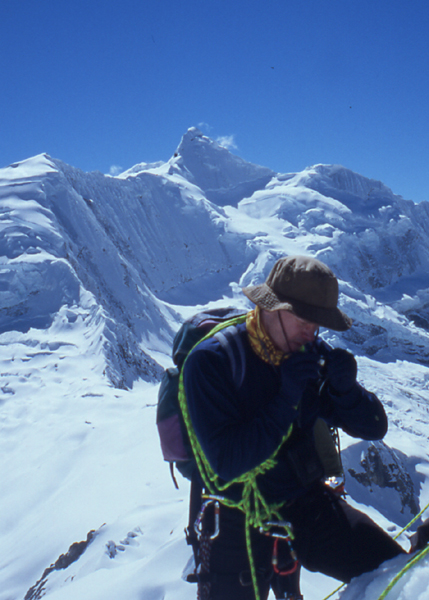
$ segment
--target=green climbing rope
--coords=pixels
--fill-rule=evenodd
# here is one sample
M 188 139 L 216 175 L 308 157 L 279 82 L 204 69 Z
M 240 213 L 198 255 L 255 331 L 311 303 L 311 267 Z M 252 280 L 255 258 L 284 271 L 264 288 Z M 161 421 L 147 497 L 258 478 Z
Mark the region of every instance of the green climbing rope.
M 395 540 L 412 526 L 422 515 L 429 507 L 429 503 L 405 526 L 398 534 L 397 533 L 394 537 Z
M 379 597 L 378 600 L 384 600 L 384 599 L 394 586 L 412 567 L 429 553 L 429 545 L 428 545 L 414 556 L 413 558 L 409 560 L 403 568 L 399 571 Z
M 187 404 L 183 380 L 183 374 L 187 358 L 182 367 L 179 382 L 179 403 L 188 434 L 194 456 L 205 486 L 210 495 L 215 495 L 226 506 L 239 509 L 245 514 L 245 525 L 246 547 L 248 555 L 251 575 L 256 600 L 260 600 L 256 572 L 251 545 L 250 533 L 252 528 L 265 527 L 264 523 L 276 519 L 281 521 L 280 510 L 284 503 L 276 504 L 268 504 L 259 490 L 257 483 L 257 477 L 271 469 L 276 465 L 276 457 L 281 447 L 291 434 L 293 426 L 291 425 L 278 447 L 269 458 L 255 468 L 228 482 L 223 482 L 211 466 L 203 451 L 193 428 Z M 224 328 L 244 322 L 247 315 L 242 315 L 225 323 L 221 323 L 210 331 L 198 344 L 211 337 Z M 222 496 L 223 492 L 236 483 L 243 484 L 241 500 L 236 502 Z M 288 534 L 293 541 L 293 532 L 287 528 Z

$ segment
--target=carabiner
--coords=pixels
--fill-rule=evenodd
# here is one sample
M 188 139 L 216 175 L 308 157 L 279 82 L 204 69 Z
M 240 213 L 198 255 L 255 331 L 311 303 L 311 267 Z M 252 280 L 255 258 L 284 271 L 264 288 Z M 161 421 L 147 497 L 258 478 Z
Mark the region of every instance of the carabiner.
M 214 522 L 215 526 L 214 529 L 213 534 L 209 536 L 210 541 L 216 539 L 220 532 L 220 504 L 218 500 L 213 498 L 209 498 L 203 503 L 196 519 L 194 523 L 194 529 L 197 536 L 199 540 L 203 533 L 202 523 L 204 516 L 206 510 L 209 505 L 214 504 L 214 515 L 215 519 Z
M 291 574 L 295 572 L 299 563 L 298 559 L 292 544 L 292 540 L 294 539 L 291 522 L 285 521 L 267 521 L 259 529 L 260 533 L 268 536 L 274 538 L 272 558 L 272 566 L 275 573 L 282 576 Z M 279 540 L 283 540 L 287 542 L 289 552 L 292 562 L 292 566 L 287 569 L 279 569 L 278 564 L 278 548 Z M 280 533 L 276 531 L 269 530 L 269 528 L 283 528 L 285 533 Z
M 281 576 L 289 575 L 295 572 L 298 566 L 298 560 L 295 552 L 290 542 L 290 538 L 287 540 L 289 548 L 289 552 L 292 560 L 292 566 L 288 569 L 279 569 L 278 564 L 278 545 L 279 539 L 277 536 L 274 541 L 273 547 L 272 560 L 272 566 L 275 573 Z
M 288 540 L 293 539 L 292 526 L 290 522 L 286 521 L 266 521 L 263 526 L 259 527 L 259 532 L 266 535 L 274 538 L 278 538 Z M 275 527 L 284 529 L 286 533 L 281 533 L 273 531 L 269 531 L 264 527 L 270 528 Z

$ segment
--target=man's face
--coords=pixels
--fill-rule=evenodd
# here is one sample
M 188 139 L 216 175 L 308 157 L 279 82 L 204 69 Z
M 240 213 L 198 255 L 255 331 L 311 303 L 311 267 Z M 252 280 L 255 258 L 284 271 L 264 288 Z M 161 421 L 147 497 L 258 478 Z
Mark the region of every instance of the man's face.
M 317 324 L 302 319 L 285 310 L 274 311 L 278 314 L 271 313 L 270 326 L 271 331 L 267 332 L 276 346 L 285 353 L 290 353 L 297 352 L 304 345 L 314 341 L 319 328 Z

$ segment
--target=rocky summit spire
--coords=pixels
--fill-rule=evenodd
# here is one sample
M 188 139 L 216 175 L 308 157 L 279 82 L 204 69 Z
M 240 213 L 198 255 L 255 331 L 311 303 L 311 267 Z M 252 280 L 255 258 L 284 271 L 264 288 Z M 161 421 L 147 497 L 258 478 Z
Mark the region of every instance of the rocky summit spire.
M 197 127 L 192 127 L 184 134 L 172 160 L 183 176 L 190 179 L 204 191 L 210 200 L 220 205 L 229 204 L 236 204 L 239 200 L 252 194 L 258 189 L 262 189 L 275 174 L 271 169 L 250 163 L 235 155 L 217 142 L 206 136 Z

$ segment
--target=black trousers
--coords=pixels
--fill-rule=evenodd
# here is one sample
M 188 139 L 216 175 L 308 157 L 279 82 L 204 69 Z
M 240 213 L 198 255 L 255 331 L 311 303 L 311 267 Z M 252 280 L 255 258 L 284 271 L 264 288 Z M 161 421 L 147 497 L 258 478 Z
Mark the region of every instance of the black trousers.
M 365 572 L 372 571 L 385 561 L 405 551 L 365 514 L 351 507 L 321 483 L 310 490 L 306 495 L 282 511 L 284 519 L 291 522 L 295 538 L 293 544 L 295 551 L 302 566 L 311 571 L 320 572 L 344 582 Z M 245 537 L 245 519 L 241 511 L 222 506 L 220 514 L 220 534 L 212 543 L 210 554 L 210 600 L 254 600 L 254 596 Z M 258 584 L 261 600 L 266 600 L 271 587 L 277 598 L 287 598 L 288 594 L 299 594 L 299 571 L 291 576 L 284 577 L 274 574 L 272 566 L 273 539 L 252 528 L 251 537 L 252 553 L 258 576 Z M 286 543 L 282 548 L 284 564 L 288 562 L 289 558 Z

